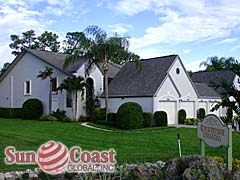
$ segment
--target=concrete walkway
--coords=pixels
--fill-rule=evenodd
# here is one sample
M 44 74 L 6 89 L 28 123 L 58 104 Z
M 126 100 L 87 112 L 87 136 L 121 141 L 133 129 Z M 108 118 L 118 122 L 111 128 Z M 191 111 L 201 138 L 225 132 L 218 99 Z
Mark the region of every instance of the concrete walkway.
M 114 132 L 112 130 L 104 129 L 92 126 L 87 124 L 89 122 L 85 122 L 80 124 L 83 126 L 89 128 L 103 131 L 112 132 Z
M 180 124 L 176 125 L 175 124 L 171 125 L 167 125 L 170 126 L 178 128 L 197 128 L 197 126 L 195 125 L 188 125 Z

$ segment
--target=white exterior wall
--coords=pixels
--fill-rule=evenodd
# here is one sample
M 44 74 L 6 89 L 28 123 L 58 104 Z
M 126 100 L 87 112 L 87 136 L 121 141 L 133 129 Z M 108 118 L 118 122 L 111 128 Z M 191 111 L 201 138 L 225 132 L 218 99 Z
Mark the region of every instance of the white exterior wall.
M 198 99 L 197 94 L 194 89 L 191 82 L 184 69 L 179 59 L 177 59 L 174 63 L 170 69 L 166 78 L 159 90 L 157 92 L 155 97 L 154 98 L 154 112 L 157 111 L 161 110 L 165 111 L 168 115 L 168 124 L 177 124 L 178 122 L 178 112 L 181 108 L 185 110 L 187 114 L 187 118 L 195 118 L 197 114 Z M 179 74 L 175 73 L 177 68 L 179 68 L 180 72 Z
M 43 105 L 44 113 L 48 113 L 49 99 L 49 91 L 50 87 L 49 84 L 49 80 L 41 80 L 40 78 L 36 78 L 40 71 L 44 71 L 46 65 L 53 68 L 53 77 L 57 77 L 57 81 L 58 85 L 67 77 L 64 73 L 45 62 L 41 60 L 29 53 L 25 53 L 17 63 L 3 79 L 0 83 L 0 106 L 5 107 L 22 107 L 22 104 L 28 99 L 32 98 L 36 98 L 42 101 Z M 66 104 L 66 92 L 54 94 L 52 97 L 55 107 L 65 110 Z M 24 81 L 31 81 L 31 95 L 24 95 Z
M 91 78 L 92 78 L 93 82 L 94 90 L 94 95 L 99 97 L 102 94 L 104 85 L 103 84 L 103 80 L 104 78 L 101 72 L 98 67 L 94 65 L 91 71 L 90 72 L 89 76 L 85 77 L 85 65 L 83 65 L 75 74 L 77 76 L 81 76 L 86 78 L 84 79 Z M 79 117 L 81 115 L 86 116 L 86 96 L 85 96 L 83 100 L 81 99 L 81 95 L 79 92 L 78 97 L 78 107 L 77 116 Z M 85 94 L 86 95 L 86 91 Z
M 236 75 L 234 79 L 233 84 L 236 88 L 238 90 L 240 90 L 240 79 L 238 75 Z
M 216 105 L 217 102 L 221 101 L 221 99 L 214 99 L 216 100 L 210 99 L 199 99 L 198 105 L 198 109 L 203 108 L 205 109 L 206 116 L 208 114 L 214 114 L 218 116 L 222 116 L 225 115 L 225 112 L 223 108 L 219 108 L 217 111 L 213 111 L 212 113 L 211 109 Z
M 129 102 L 133 102 L 137 103 L 142 106 L 143 112 L 153 112 L 153 102 L 152 97 L 140 97 L 138 98 L 109 98 L 109 112 L 117 112 L 118 108 L 124 103 Z M 104 98 L 101 98 L 101 107 L 105 107 L 105 105 Z

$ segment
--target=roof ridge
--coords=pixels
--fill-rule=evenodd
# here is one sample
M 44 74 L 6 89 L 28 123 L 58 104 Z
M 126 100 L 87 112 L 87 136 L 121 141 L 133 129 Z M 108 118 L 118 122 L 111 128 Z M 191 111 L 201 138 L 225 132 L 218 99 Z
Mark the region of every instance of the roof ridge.
M 172 55 L 168 55 L 155 57 L 145 59 L 141 59 L 141 61 L 149 60 L 161 58 L 165 58 L 173 56 L 179 56 L 176 54 L 170 54 Z
M 194 73 L 198 73 L 211 72 L 224 71 L 229 71 L 235 73 L 233 70 L 229 69 L 220 69 L 218 70 L 213 70 L 211 71 L 205 70 L 193 72 Z

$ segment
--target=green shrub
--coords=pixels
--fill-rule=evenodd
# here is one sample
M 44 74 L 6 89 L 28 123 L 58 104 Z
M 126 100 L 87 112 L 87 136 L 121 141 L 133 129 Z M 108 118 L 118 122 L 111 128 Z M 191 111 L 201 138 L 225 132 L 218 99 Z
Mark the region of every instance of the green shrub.
M 122 129 L 134 129 L 143 127 L 143 115 L 142 108 L 139 104 L 132 102 L 127 102 L 129 103 L 125 103 L 120 106 L 117 113 L 117 118 L 116 127 Z
M 23 112 L 22 115 L 23 119 L 39 119 L 43 113 L 43 106 L 41 101 L 37 99 L 30 99 L 26 100 L 23 104 L 22 109 Z
M 199 120 L 203 120 L 205 116 L 205 109 L 203 108 L 199 108 L 201 109 L 198 109 L 197 113 L 197 117 Z
M 167 126 L 168 124 L 168 120 L 167 113 L 163 111 L 156 111 L 154 114 L 154 125 L 158 127 L 161 126 Z
M 178 116 L 178 123 L 180 124 L 184 124 L 186 119 L 186 111 L 182 109 L 180 111 L 179 109 Z
M 41 121 L 57 121 L 57 118 L 51 115 L 47 115 L 46 114 L 42 115 L 39 119 Z
M 106 108 L 95 108 L 94 113 L 94 118 L 95 122 L 97 120 L 102 120 L 106 119 Z
M 144 128 L 148 127 L 152 127 L 152 113 L 148 112 L 143 112 L 143 127 L 146 127 Z
M 104 120 L 97 120 L 95 123 L 99 125 L 113 126 L 113 122 Z
M 66 115 L 66 111 L 58 109 L 54 112 L 54 111 L 50 114 L 55 117 L 56 117 L 58 121 L 63 121 L 63 119 L 67 117 Z
M 109 113 L 107 114 L 108 118 L 107 116 L 107 121 L 112 122 L 113 125 L 115 125 L 117 120 L 117 113 Z
M 21 118 L 22 116 L 22 108 L 8 108 L 0 107 L 0 118 Z
M 78 120 L 80 122 L 87 122 L 88 120 L 88 118 L 82 115 L 81 115 Z
M 185 120 L 185 124 L 188 125 L 195 125 L 200 121 L 198 119 L 194 118 L 188 118 Z
M 72 119 L 66 116 L 64 118 L 63 116 L 62 122 L 71 122 L 72 120 Z

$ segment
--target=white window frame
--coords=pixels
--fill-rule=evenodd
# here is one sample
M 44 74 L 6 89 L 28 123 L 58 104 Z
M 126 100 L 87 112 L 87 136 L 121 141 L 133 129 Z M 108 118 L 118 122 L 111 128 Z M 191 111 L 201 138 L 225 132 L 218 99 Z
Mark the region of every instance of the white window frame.
M 26 96 L 30 96 L 32 91 L 32 87 L 31 84 L 32 86 L 31 80 L 28 80 L 24 81 L 24 95 Z M 27 91 L 27 82 L 29 82 L 29 93 L 25 92 Z

